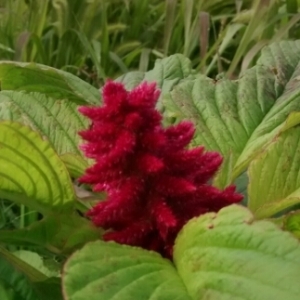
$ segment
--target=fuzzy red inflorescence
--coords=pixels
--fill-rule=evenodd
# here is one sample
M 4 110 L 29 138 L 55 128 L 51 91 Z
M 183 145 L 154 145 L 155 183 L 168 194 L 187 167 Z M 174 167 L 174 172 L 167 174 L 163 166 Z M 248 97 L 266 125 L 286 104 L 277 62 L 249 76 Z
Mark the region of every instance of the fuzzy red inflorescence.
M 107 200 L 99 203 L 91 209 L 88 213 L 95 225 L 107 229 L 104 239 L 157 251 L 167 257 L 171 257 L 174 241 L 178 232 L 189 219 L 211 211 L 217 211 L 223 207 L 241 201 L 242 196 L 235 192 L 235 187 L 231 186 L 222 191 L 206 183 L 215 174 L 222 162 L 222 158 L 217 152 L 205 152 L 203 147 L 186 149 L 194 135 L 195 129 L 192 123 L 185 121 L 164 129 L 161 124 L 162 116 L 155 108 L 159 95 L 155 84 L 143 83 L 128 93 L 122 84 L 110 81 L 103 88 L 103 105 L 98 107 L 80 107 L 80 112 L 92 120 L 90 128 L 79 133 L 86 142 L 81 147 L 86 156 L 95 160 L 95 164 L 86 170 L 85 174 L 80 178 L 80 182 L 93 185 L 94 191 L 106 191 L 108 195 Z

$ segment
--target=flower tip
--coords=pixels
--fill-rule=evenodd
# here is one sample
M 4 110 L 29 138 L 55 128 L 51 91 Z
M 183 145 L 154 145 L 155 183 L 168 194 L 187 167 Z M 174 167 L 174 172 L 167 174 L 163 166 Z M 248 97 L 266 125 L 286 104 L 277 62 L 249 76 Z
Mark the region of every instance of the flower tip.
M 231 185 L 226 188 L 225 187 L 224 193 L 231 196 L 230 197 L 231 203 L 238 203 L 243 200 L 244 196 L 241 194 L 237 192 L 236 191 L 236 187 L 235 185 Z
M 127 92 L 123 84 L 119 82 L 115 82 L 110 80 L 108 80 L 103 87 L 102 91 L 103 99 L 105 104 L 110 106 L 119 105 L 126 100 L 127 96 Z
M 174 148 L 181 148 L 186 146 L 189 144 L 193 137 L 196 129 L 193 123 L 189 121 L 183 121 L 175 125 L 168 127 L 165 131 L 167 137 L 172 146 L 173 150 Z
M 82 115 L 88 116 L 90 111 L 91 111 L 91 108 L 87 106 L 80 106 L 79 105 L 78 110 Z
M 156 87 L 156 83 L 154 82 L 151 83 L 147 82 L 142 82 L 142 83 L 133 89 L 129 94 L 129 102 L 132 106 L 137 107 L 146 107 L 150 108 L 155 106 L 160 94 L 160 92 Z

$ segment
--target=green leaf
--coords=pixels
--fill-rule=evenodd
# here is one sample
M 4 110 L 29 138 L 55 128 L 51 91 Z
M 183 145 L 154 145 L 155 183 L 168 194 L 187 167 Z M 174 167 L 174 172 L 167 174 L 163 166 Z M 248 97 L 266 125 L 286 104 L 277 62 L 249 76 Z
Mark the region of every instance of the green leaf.
M 223 189 L 229 185 L 230 183 L 230 179 L 232 178 L 233 164 L 232 158 L 232 154 L 231 152 L 226 156 L 224 157 L 222 166 L 222 170 L 218 172 L 213 181 L 213 185 L 221 189 Z
M 294 126 L 300 123 L 300 117 L 295 115 L 287 121 L 288 116 L 294 111 L 300 111 L 300 103 L 298 99 L 300 92 L 300 67 L 298 63 L 300 59 L 300 41 L 277 43 L 265 48 L 257 66 L 246 71 L 239 79 L 234 81 L 226 79 L 214 80 L 201 75 L 185 79 L 175 86 L 172 91 L 163 98 L 163 103 L 166 108 L 168 116 L 177 120 L 188 119 L 194 122 L 197 130 L 193 145 L 203 145 L 209 150 L 215 150 L 226 156 L 232 152 L 232 175 L 227 182 L 233 182 L 239 175 L 245 171 L 251 160 L 259 154 L 272 140 L 278 134 L 289 126 Z M 223 171 L 228 173 L 228 167 Z
M 31 265 L 37 267 L 36 262 L 31 261 L 30 264 L 22 260 L 2 247 L 0 247 L 0 296 L 4 287 L 11 297 L 10 300 L 41 300 L 39 299 L 48 300 L 56 299 L 58 300 L 62 299 L 60 278 L 49 278 Z M 30 258 L 36 260 L 35 256 Z
M 284 229 L 289 231 L 295 235 L 299 240 L 300 238 L 300 211 L 298 210 L 284 216 L 283 227 Z
M 61 279 L 59 278 L 50 278 L 46 280 L 41 282 L 35 282 L 32 284 L 33 288 L 38 296 L 38 300 L 63 300 L 63 297 L 61 289 Z
M 81 153 L 78 148 L 78 144 L 80 143 L 78 132 L 88 126 L 88 120 L 81 115 L 77 110 L 77 104 L 67 99 L 56 99 L 48 97 L 40 93 L 32 93 L 26 94 L 25 92 L 17 91 L 2 91 L 0 94 L 0 120 L 9 120 L 21 123 L 28 126 L 37 131 L 48 139 L 58 154 L 72 153 L 81 156 Z
M 154 252 L 149 252 L 142 249 L 121 245 L 111 242 L 108 243 L 100 241 L 88 244 L 78 251 L 69 259 L 64 268 L 63 275 L 63 285 L 64 299 L 81 300 L 89 299 L 90 300 L 118 300 L 116 299 L 129 300 L 135 299 L 144 300 L 187 300 L 191 299 L 188 295 L 186 289 L 171 262 L 163 258 L 158 254 Z
M 234 184 L 236 187 L 236 192 L 242 194 L 244 198 L 243 199 L 241 203 L 241 204 L 245 204 L 243 205 L 248 206 L 248 190 L 249 178 L 247 173 L 246 171 L 240 175 L 235 181 Z
M 122 82 L 127 90 L 131 90 L 132 89 L 139 84 L 144 80 L 145 73 L 143 72 L 137 71 L 134 71 L 126 73 L 125 74 L 117 78 L 115 81 Z
M 1 280 L 0 281 L 0 299 L 5 300 L 23 300 L 25 299 L 18 294 L 7 284 Z
M 192 69 L 191 63 L 189 59 L 180 54 L 176 54 L 160 60 L 157 60 L 155 64 L 154 69 L 145 73 L 144 80 L 149 82 L 156 81 L 159 87 L 162 91 L 162 95 L 170 91 L 176 85 L 182 80 L 186 78 L 191 77 Z
M 45 215 L 54 212 L 70 211 L 74 205 L 74 199 L 76 198 L 69 175 L 65 166 L 54 151 L 49 142 L 42 139 L 40 135 L 26 127 L 17 123 L 7 122 L 0 122 L 0 197 L 1 198 L 11 200 L 19 204 L 23 204 Z
M 300 298 L 300 287 L 298 283 L 300 274 L 300 242 L 289 233 L 281 231 L 277 226 L 268 221 L 255 221 L 252 215 L 245 207 L 234 205 L 223 209 L 218 213 L 209 213 L 198 218 L 191 220 L 183 229 L 177 237 L 174 254 L 175 265 L 192 298 L 192 299 L 237 300 L 252 300 L 283 299 L 296 300 Z
M 248 206 L 254 213 L 257 218 L 261 218 L 270 217 L 296 204 L 300 203 L 300 180 L 299 176 L 300 168 L 300 127 L 296 126 L 282 133 L 274 139 L 270 145 L 251 163 L 248 171 L 250 184 L 248 189 L 249 199 Z
M 117 81 L 124 83 L 127 89 L 131 89 L 143 81 L 156 82 L 158 86 L 162 91 L 162 94 L 169 92 L 173 87 L 181 81 L 181 80 L 191 76 L 192 72 L 192 68 L 191 63 L 188 58 L 185 57 L 181 54 L 177 54 L 161 59 L 157 59 L 155 63 L 154 69 L 147 72 L 143 74 L 142 72 L 130 72 L 118 78 Z
M 62 214 L 56 214 L 44 217 L 41 221 L 36 222 L 26 228 L 11 230 L 0 230 L 0 242 L 2 243 L 19 246 L 38 246 L 43 247 L 54 253 L 60 254 L 63 253 L 69 253 L 82 246 L 87 242 L 99 239 L 102 234 L 102 230 L 93 226 L 91 222 L 84 218 L 74 213 Z
M 2 247 L 0 247 L 0 280 L 6 284 L 13 292 L 18 294 L 22 300 L 39 300 L 32 286 L 31 282 L 36 281 L 42 281 L 48 278 L 32 267 L 16 257 L 11 253 Z
M 93 299 L 113 300 L 117 299 L 128 300 L 132 299 L 151 300 L 185 299 L 244 300 L 286 299 L 293 300 L 298 300 L 300 296 L 300 287 L 298 283 L 300 274 L 300 242 L 289 233 L 281 231 L 276 225 L 268 221 L 255 221 L 250 211 L 242 206 L 234 205 L 223 209 L 218 213 L 208 213 L 187 223 L 177 238 L 174 249 L 174 265 L 170 261 L 162 258 L 159 254 L 139 248 L 99 241 L 87 244 L 83 248 L 72 255 L 64 266 L 63 275 L 63 291 L 65 300 L 72 299 L 76 300 Z
M 28 92 L 38 92 L 55 99 L 67 99 L 77 103 L 78 104 L 84 104 L 88 103 L 93 104 L 99 104 L 100 99 L 100 95 L 98 90 L 92 86 L 75 76 L 69 73 L 43 65 L 32 63 L 4 62 L 0 62 L 0 72 L 1 90 L 25 91 Z
M 82 158 L 82 156 L 73 154 L 71 153 L 67 153 L 61 156 L 60 155 L 61 160 L 65 163 L 66 166 L 69 171 L 71 177 L 76 178 L 78 178 L 84 174 L 85 170 L 88 166 L 88 165 L 87 161 Z
M 48 277 L 56 277 L 60 274 L 58 270 L 51 270 L 45 266 L 43 259 L 40 255 L 35 252 L 30 251 L 26 250 L 18 250 L 11 253 L 21 260 L 25 262 L 29 265 L 38 270 L 43 274 Z

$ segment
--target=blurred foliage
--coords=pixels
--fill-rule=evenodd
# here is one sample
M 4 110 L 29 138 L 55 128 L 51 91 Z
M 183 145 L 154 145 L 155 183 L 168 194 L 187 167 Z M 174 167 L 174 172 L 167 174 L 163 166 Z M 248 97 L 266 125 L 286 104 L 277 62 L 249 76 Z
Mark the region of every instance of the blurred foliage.
M 167 0 L 45 0 L 0 0 L 0 59 L 31 62 L 35 62 L 63 69 L 77 75 L 96 86 L 101 85 L 106 78 L 114 78 L 130 70 L 146 71 L 152 68 L 155 60 L 176 53 L 181 53 L 190 58 L 194 68 L 209 76 L 214 76 L 225 71 L 231 79 L 254 64 L 259 51 L 265 44 L 283 39 L 294 39 L 300 37 L 299 24 L 299 1 L 295 0 L 284 1 L 276 0 Z

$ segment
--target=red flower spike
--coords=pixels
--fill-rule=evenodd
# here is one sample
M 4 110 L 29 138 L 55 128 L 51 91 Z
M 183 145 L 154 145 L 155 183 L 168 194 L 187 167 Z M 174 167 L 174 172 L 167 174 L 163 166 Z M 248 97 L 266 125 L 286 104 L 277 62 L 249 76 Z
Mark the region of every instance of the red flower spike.
M 156 90 L 156 86 L 155 83 L 148 83 L 144 82 L 135 88 L 129 93 L 128 97 L 128 101 L 131 105 L 135 107 L 148 108 L 154 108 L 156 104 L 157 100 L 159 96 L 159 92 L 160 91 Z
M 107 106 L 111 108 L 115 108 L 116 112 L 118 112 L 118 111 L 122 105 L 126 103 L 127 95 L 127 93 L 124 87 L 121 83 L 111 82 L 113 81 L 108 81 L 104 87 L 102 92 L 103 96 L 103 101 Z
M 165 202 L 163 198 L 159 198 L 157 197 L 151 200 L 150 201 L 150 209 L 149 207 L 152 216 L 157 226 L 160 235 L 162 239 L 166 239 L 168 237 L 168 233 L 170 229 L 174 229 L 178 225 L 178 221 L 170 208 Z
M 124 229 L 119 231 L 109 232 L 105 233 L 103 237 L 105 241 L 114 241 L 123 244 L 132 245 L 132 246 L 145 244 L 147 237 L 152 231 L 153 230 L 150 223 L 149 223 L 145 221 L 137 221 Z
M 156 181 L 156 187 L 160 194 L 167 196 L 172 196 L 189 194 L 196 191 L 197 189 L 195 185 L 190 182 L 190 181 L 183 178 L 179 178 L 171 176 L 163 176 L 163 174 L 157 183 Z
M 137 166 L 140 171 L 144 173 L 149 173 L 149 174 L 158 172 L 164 168 L 164 162 L 160 159 L 152 155 L 148 154 L 144 154 L 139 158 L 137 158 Z
M 208 180 L 216 173 L 222 162 L 222 157 L 216 152 L 205 152 L 203 147 L 197 147 L 191 150 L 186 148 L 193 138 L 195 129 L 192 123 L 185 121 L 165 129 L 161 125 L 162 116 L 155 108 L 159 95 L 154 85 L 144 82 L 128 93 L 122 84 L 110 81 L 103 87 L 103 105 L 99 107 L 82 107 L 78 110 L 84 115 L 90 118 L 92 122 L 90 128 L 79 133 L 86 142 L 81 147 L 86 156 L 95 160 L 95 164 L 87 169 L 84 175 L 80 178 L 80 182 L 92 184 L 94 191 L 105 191 L 108 195 L 107 200 L 94 206 L 87 214 L 97 226 L 110 230 L 104 235 L 104 239 L 157 251 L 166 257 L 171 258 L 174 241 L 178 232 L 189 219 L 211 211 L 218 211 L 221 207 L 242 201 L 242 196 L 235 192 L 235 187 L 231 186 L 222 191 L 207 184 Z
M 194 135 L 195 131 L 195 129 L 192 123 L 187 121 L 183 121 L 175 126 L 171 126 L 165 130 L 165 133 L 168 140 L 170 149 L 174 150 L 181 149 L 188 145 L 191 141 Z

